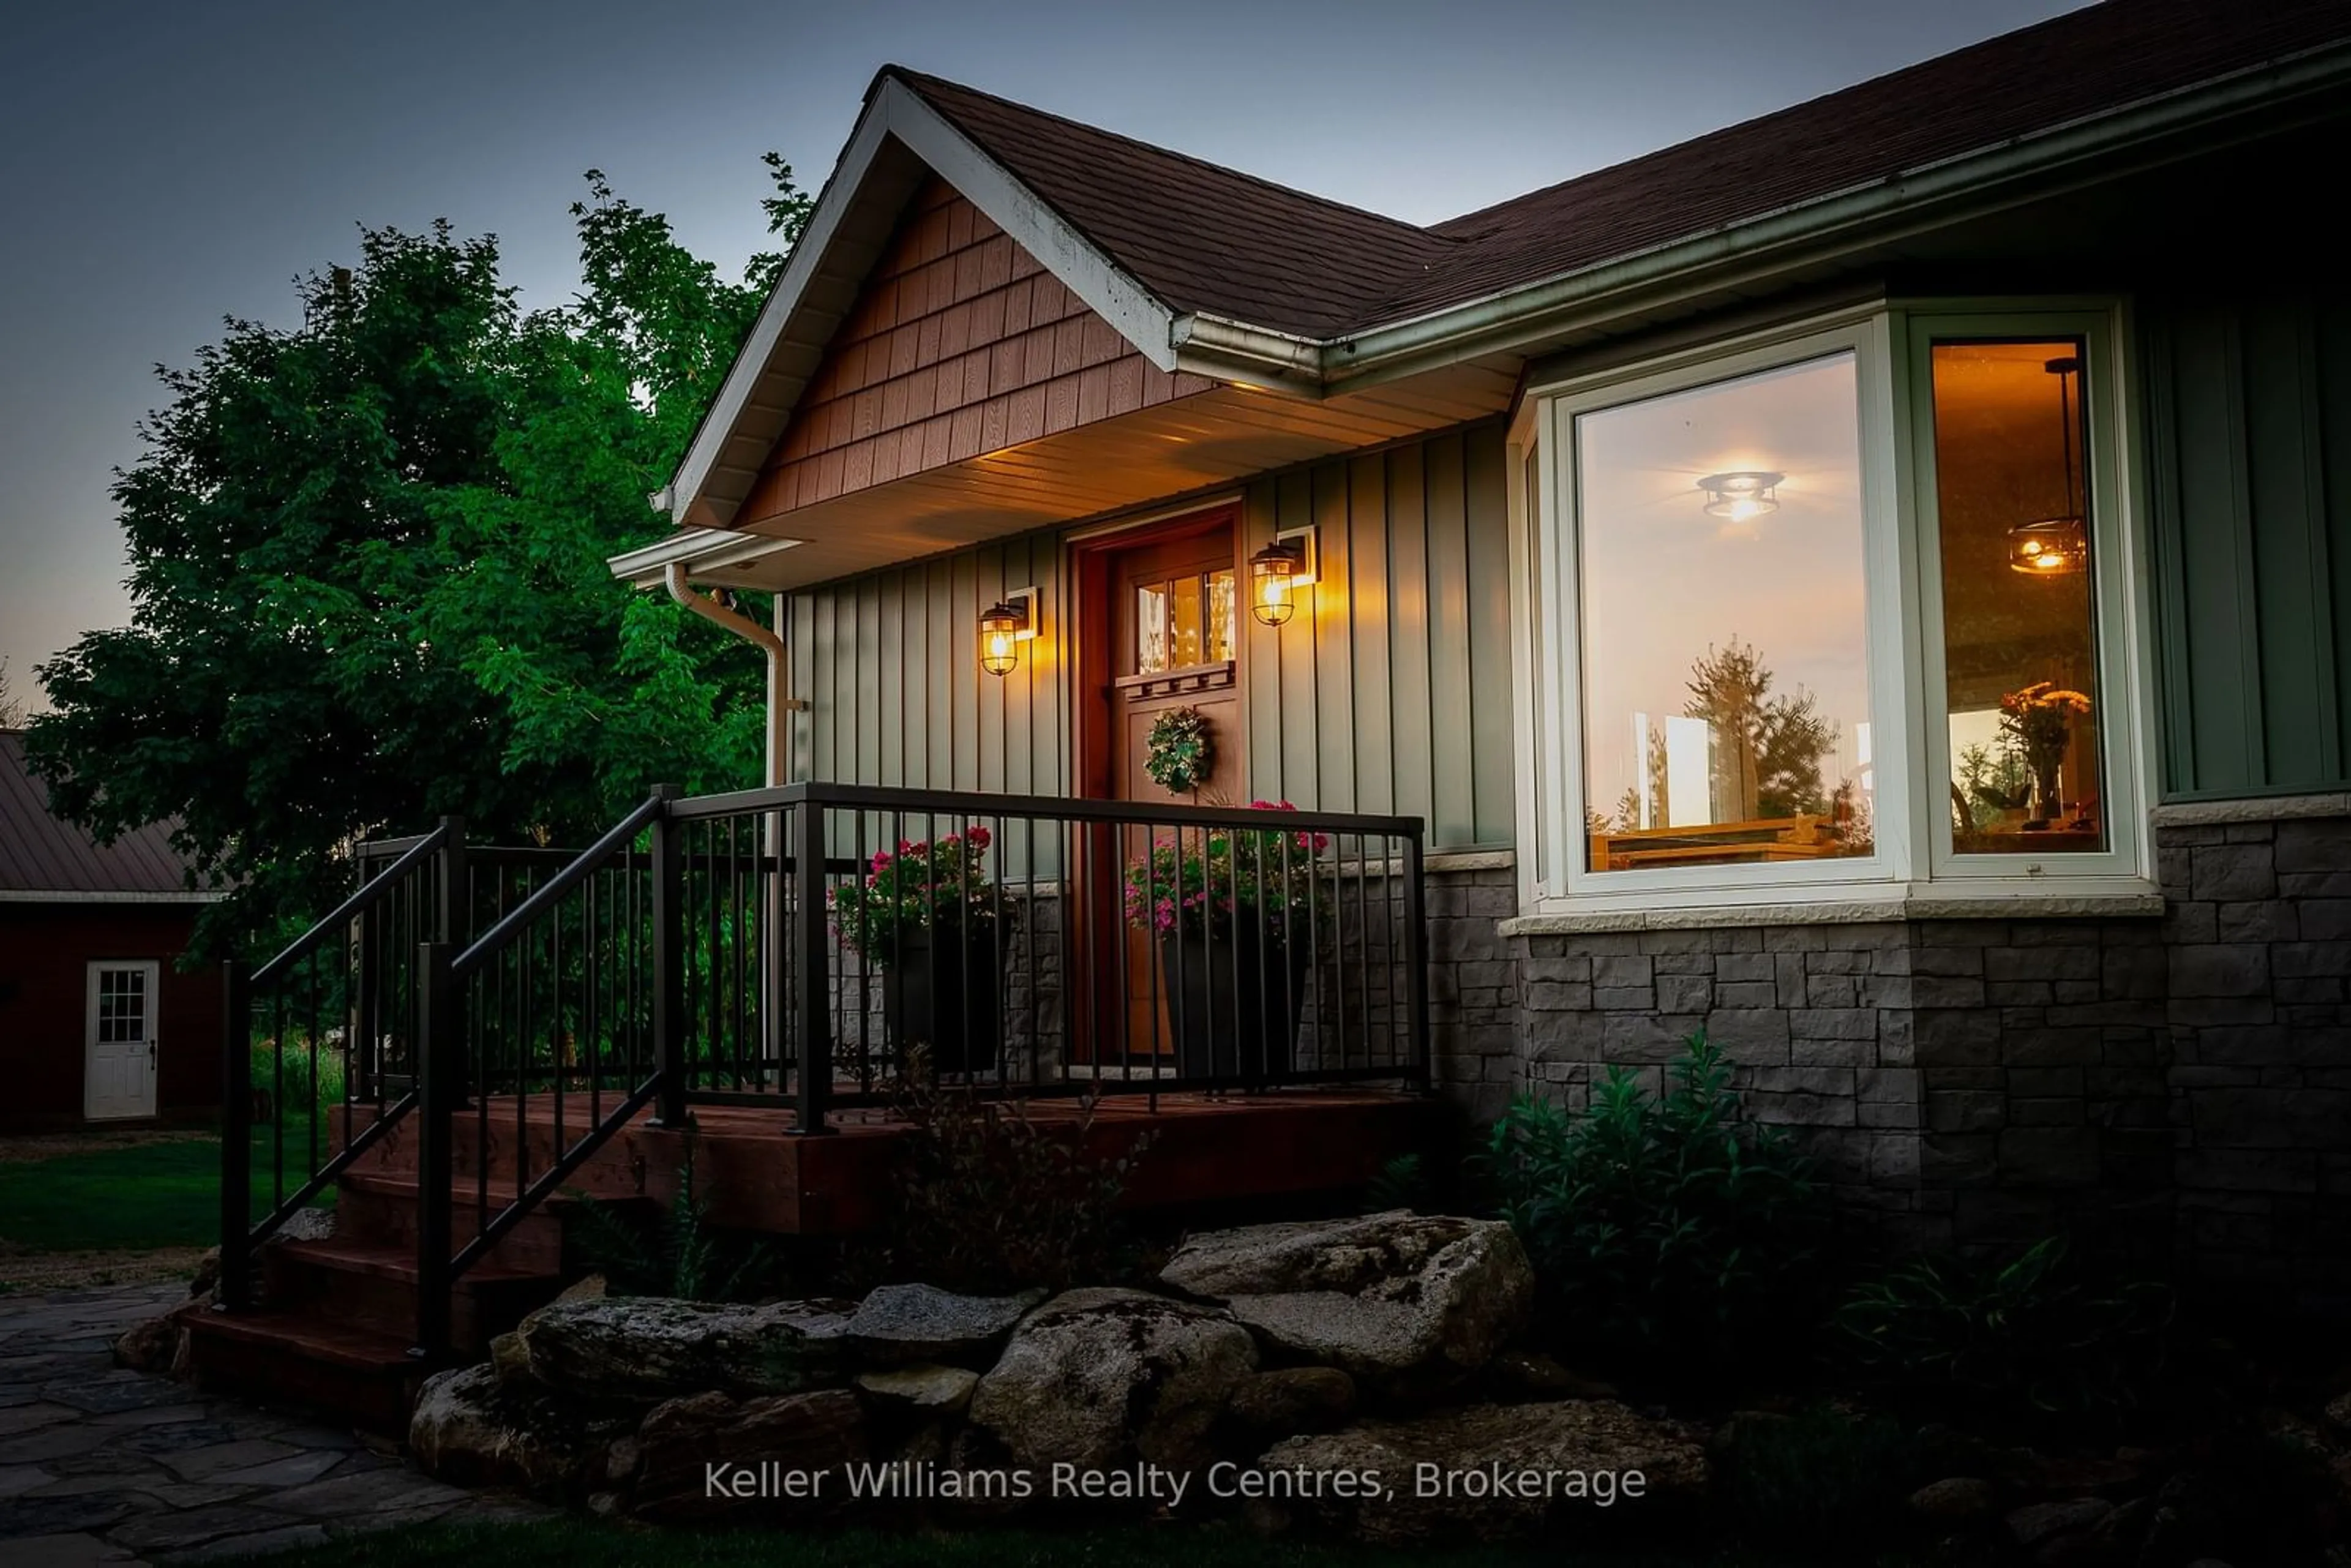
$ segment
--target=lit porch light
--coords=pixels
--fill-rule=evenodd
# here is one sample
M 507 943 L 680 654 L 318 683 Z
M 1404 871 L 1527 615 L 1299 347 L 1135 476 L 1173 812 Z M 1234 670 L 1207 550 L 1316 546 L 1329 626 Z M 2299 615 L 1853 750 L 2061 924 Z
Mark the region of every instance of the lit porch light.
M 1033 587 L 1016 591 L 984 612 L 978 619 L 982 669 L 1000 678 L 1017 667 L 1019 643 L 1033 639 L 1037 633 L 1035 609 L 1037 591 Z
M 1310 528 L 1280 533 L 1250 558 L 1250 604 L 1252 614 L 1262 624 L 1271 627 L 1283 626 L 1293 617 L 1296 607 L 1295 589 L 1313 584 L 1317 571 L 1310 552 L 1314 542 L 1314 530 Z
M 1699 478 L 1697 486 L 1709 497 L 1702 508 L 1706 515 L 1737 522 L 1749 520 L 1777 509 L 1776 487 L 1786 476 L 1775 471 L 1747 470 L 1720 472 Z

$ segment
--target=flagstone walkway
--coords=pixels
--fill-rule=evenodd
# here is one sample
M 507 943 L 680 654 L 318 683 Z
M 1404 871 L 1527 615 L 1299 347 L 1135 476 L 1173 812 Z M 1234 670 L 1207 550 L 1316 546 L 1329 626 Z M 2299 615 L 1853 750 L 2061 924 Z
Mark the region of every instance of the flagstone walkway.
M 184 1300 L 186 1285 L 175 1282 L 0 1298 L 0 1563 L 17 1568 L 197 1562 L 322 1542 L 331 1534 L 428 1521 L 534 1518 L 548 1511 L 518 1500 L 467 1493 L 425 1478 L 401 1456 L 302 1416 L 204 1395 L 163 1377 L 115 1368 L 110 1343 L 123 1330 Z

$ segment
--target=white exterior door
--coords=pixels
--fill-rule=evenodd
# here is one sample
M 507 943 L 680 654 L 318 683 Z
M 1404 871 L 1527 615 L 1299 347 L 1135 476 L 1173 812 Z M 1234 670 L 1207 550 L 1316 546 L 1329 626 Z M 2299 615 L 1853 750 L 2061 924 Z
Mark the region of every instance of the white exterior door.
M 86 1071 L 85 1117 L 93 1120 L 153 1116 L 156 1110 L 156 1019 L 160 965 L 154 961 L 96 961 L 88 966 L 86 1017 Z

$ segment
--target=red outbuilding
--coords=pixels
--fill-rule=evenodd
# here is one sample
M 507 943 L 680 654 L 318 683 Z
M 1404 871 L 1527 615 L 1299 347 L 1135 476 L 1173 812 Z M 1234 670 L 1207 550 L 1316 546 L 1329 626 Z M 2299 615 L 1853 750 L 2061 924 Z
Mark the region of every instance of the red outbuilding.
M 10 1088 L 0 1101 L 0 1129 L 54 1127 L 90 1123 L 210 1119 L 218 1110 L 221 979 L 216 968 L 183 969 L 200 907 L 219 894 L 190 890 L 187 861 L 172 848 L 166 826 L 149 826 L 105 846 L 50 812 L 46 789 L 26 768 L 21 731 L 0 731 L 0 1070 Z

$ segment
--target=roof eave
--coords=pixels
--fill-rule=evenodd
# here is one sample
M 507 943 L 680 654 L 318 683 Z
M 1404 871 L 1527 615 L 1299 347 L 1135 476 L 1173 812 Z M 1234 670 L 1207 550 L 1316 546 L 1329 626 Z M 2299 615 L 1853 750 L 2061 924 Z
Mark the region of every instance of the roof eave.
M 768 392 L 767 408 L 788 413 L 804 384 L 762 388 L 779 342 L 814 283 L 886 145 L 893 141 L 952 186 L 1026 249 L 1162 371 L 1176 369 L 1175 312 L 898 77 L 885 70 L 869 93 L 859 120 L 791 255 L 668 486 L 654 499 L 679 527 L 726 528 L 740 501 L 708 497 L 711 478 L 757 393 Z
M 1561 274 L 1419 317 L 1390 322 L 1321 344 L 1320 382 L 1328 390 L 1389 380 L 1601 321 L 1665 289 L 1728 280 L 1729 275 L 1787 267 L 1917 228 L 1945 224 L 1976 205 L 1998 207 L 2001 193 L 2068 165 L 2086 164 L 2351 83 L 2351 46 L 2330 46 L 1800 204 L 1662 246 Z

